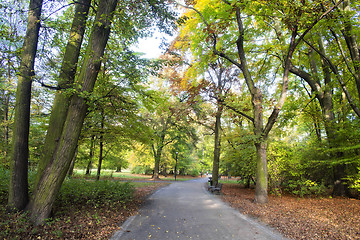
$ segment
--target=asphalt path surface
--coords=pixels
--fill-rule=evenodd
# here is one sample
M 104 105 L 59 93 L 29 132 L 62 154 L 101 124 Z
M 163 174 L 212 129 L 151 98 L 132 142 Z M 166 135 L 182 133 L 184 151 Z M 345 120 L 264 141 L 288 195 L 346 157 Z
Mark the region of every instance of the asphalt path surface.
M 168 239 L 197 239 L 201 240 L 242 239 L 246 240 L 257 239 L 271 240 L 272 239 L 285 239 L 279 233 L 267 226 L 258 222 L 253 219 L 243 215 L 223 202 L 219 197 L 211 194 L 205 189 L 207 178 L 203 178 L 189 181 L 174 183 L 155 192 L 147 201 L 140 211 L 138 215 L 131 217 L 122 225 L 121 230 L 117 232 L 112 236 L 111 240 L 138 240 L 155 239 L 159 240 Z

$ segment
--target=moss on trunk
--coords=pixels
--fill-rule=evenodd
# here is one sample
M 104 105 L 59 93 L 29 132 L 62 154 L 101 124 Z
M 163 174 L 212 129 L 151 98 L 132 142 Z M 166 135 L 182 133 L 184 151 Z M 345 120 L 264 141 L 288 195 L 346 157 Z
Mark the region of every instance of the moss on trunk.
M 74 80 L 78 61 L 87 19 L 91 0 L 79 0 L 76 5 L 74 17 L 67 46 L 65 52 L 59 76 L 58 86 L 61 90 L 56 93 L 53 105 L 48 128 L 43 149 L 42 150 L 42 155 L 38 165 L 37 175 L 34 186 L 36 186 L 40 179 L 45 168 L 50 161 L 60 139 L 70 102 L 71 96 L 64 91 L 65 88 L 70 88 Z
M 256 162 L 257 160 L 256 179 L 255 200 L 255 202 L 260 203 L 267 203 L 268 201 L 268 185 L 267 164 L 267 158 L 266 154 L 267 148 L 267 144 L 263 139 L 262 141 L 255 144 L 256 146 L 257 155 Z
M 69 168 L 72 159 L 74 155 L 77 143 L 87 110 L 87 105 L 85 100 L 79 95 L 72 96 L 71 101 L 62 133 L 57 147 L 50 162 L 46 167 L 40 180 L 34 191 L 34 196 L 29 207 L 31 220 L 36 224 L 41 224 L 50 214 L 54 201 Z M 89 44 L 79 78 L 79 82 L 82 86 L 81 91 L 89 93 L 92 92 L 101 65 L 101 61 L 109 37 L 111 22 L 118 0 L 102 0 L 99 4 Z

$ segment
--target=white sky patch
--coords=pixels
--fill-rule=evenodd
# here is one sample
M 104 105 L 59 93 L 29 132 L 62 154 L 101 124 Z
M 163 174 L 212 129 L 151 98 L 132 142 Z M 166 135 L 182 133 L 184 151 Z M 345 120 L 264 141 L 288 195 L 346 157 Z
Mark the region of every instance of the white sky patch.
M 133 49 L 134 51 L 144 53 L 144 58 L 148 58 L 151 59 L 160 57 L 166 50 L 164 46 L 161 46 L 165 39 L 165 43 L 169 43 L 173 40 L 174 36 L 170 36 L 163 33 L 157 32 L 155 32 L 152 37 L 144 38 L 145 39 L 140 39 L 137 45 Z

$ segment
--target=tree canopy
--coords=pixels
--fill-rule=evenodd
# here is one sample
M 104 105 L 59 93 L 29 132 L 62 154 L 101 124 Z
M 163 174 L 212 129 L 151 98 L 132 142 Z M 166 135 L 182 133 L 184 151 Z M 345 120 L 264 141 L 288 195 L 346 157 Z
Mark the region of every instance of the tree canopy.
M 0 4 L 0 169 L 11 169 L 8 208 L 19 210 L 29 209 L 33 223 L 40 224 L 49 216 L 54 201 L 69 169 L 85 169 L 88 174 L 96 167 L 99 180 L 102 169 L 122 170 L 150 174 L 155 178 L 172 174 L 188 174 L 196 176 L 206 172 L 212 173 L 215 187 L 222 176 L 237 176 L 246 187 L 256 186 L 256 203 L 266 203 L 269 192 L 276 194 L 287 192 L 300 195 L 331 193 L 336 196 L 359 196 L 360 188 L 360 131 L 360 71 L 359 22 L 360 4 L 358 0 L 318 1 L 294 0 L 290 1 L 208 0 L 183 1 L 135 0 L 28 1 L 2 0 Z M 151 37 L 155 31 L 174 36 L 172 41 L 163 45 L 163 55 L 156 59 L 146 59 L 135 47 L 139 40 Z M 28 172 L 36 172 L 36 177 L 29 190 Z

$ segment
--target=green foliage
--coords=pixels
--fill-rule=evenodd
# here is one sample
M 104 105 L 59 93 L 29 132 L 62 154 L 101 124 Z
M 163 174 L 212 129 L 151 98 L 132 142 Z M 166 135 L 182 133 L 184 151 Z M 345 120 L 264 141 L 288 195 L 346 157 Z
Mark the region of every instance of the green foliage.
M 277 142 L 272 142 L 269 147 L 268 152 L 268 162 L 269 184 L 270 192 L 271 192 L 277 195 L 281 195 L 281 186 L 287 176 L 293 176 L 297 174 L 291 171 L 298 170 L 294 165 L 296 165 L 293 158 L 291 149 L 292 149 L 289 145 L 279 141 Z
M 302 197 L 309 195 L 321 196 L 327 193 L 327 189 L 324 185 L 323 183 L 319 184 L 313 181 L 309 180 L 289 180 L 285 188 L 286 191 L 299 196 Z
M 8 193 L 8 187 L 10 174 L 9 170 L 4 168 L 0 166 L 0 202 L 5 202 L 7 201 Z
M 346 179 L 348 182 L 350 188 L 355 190 L 357 193 L 358 196 L 360 193 L 360 167 L 358 167 L 358 173 L 352 175 L 346 178 Z
M 244 128 L 234 127 L 233 129 L 229 129 L 226 135 L 223 139 L 224 142 L 223 145 L 222 170 L 226 171 L 230 170 L 229 174 L 233 176 L 238 176 L 244 179 L 248 179 L 255 176 L 255 171 L 256 165 L 255 161 L 256 151 L 254 144 L 254 137 L 252 133 L 248 129 Z
M 153 170 L 150 166 L 146 165 L 138 165 L 132 168 L 131 173 L 136 174 L 142 174 L 151 175 L 153 171 Z
M 60 205 L 83 204 L 96 206 L 103 205 L 109 205 L 118 204 L 124 203 L 132 199 L 132 195 L 134 191 L 134 187 L 130 183 L 126 183 L 115 181 L 92 181 L 77 179 L 67 179 L 63 184 L 60 191 L 55 204 Z
M 200 171 L 197 169 L 191 169 L 188 173 L 188 175 L 195 177 L 199 176 L 200 175 Z
M 10 176 L 10 171 L 9 169 L 2 166 L 0 166 L 0 202 L 7 202 L 8 192 L 9 188 Z M 35 179 L 36 172 L 32 171 L 29 171 L 28 174 L 28 179 L 30 192 L 31 192 L 33 188 L 33 184 Z

